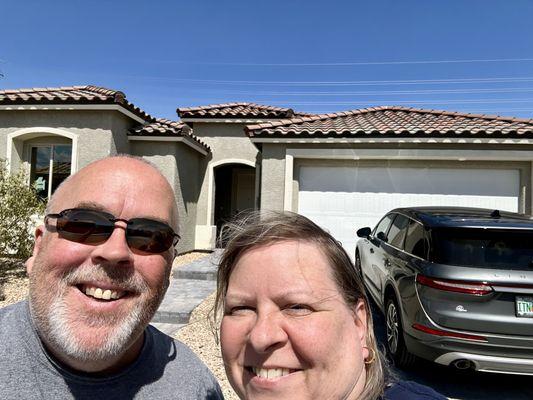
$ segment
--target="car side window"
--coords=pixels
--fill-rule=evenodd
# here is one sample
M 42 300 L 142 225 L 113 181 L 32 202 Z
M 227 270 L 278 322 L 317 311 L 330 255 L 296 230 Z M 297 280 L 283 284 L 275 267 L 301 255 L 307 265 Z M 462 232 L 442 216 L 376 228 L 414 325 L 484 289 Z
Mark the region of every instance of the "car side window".
M 395 214 L 388 214 L 380 221 L 376 227 L 373 232 L 373 236 L 386 242 L 389 240 L 386 240 L 387 233 L 391 224 L 391 223 L 395 216 Z
M 388 238 L 391 245 L 400 249 L 403 249 L 403 244 L 409 223 L 409 219 L 404 215 L 398 214 L 395 219 L 389 231 Z
M 413 220 L 410 220 L 405 241 L 405 251 L 413 255 L 427 260 L 427 256 L 429 247 L 429 242 L 427 233 L 422 224 L 419 223 Z

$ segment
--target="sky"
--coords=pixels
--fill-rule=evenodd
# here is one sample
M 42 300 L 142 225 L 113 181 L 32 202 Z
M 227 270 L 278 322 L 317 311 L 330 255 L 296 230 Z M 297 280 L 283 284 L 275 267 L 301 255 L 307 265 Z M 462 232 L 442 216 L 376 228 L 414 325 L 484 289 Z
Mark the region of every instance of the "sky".
M 326 113 L 387 105 L 533 118 L 533 0 L 378 0 L 316 1 L 312 0 L 258 1 L 249 0 L 129 1 L 45 1 L 2 0 L 0 9 L 0 89 L 70 86 L 90 84 L 123 91 L 130 101 L 155 117 L 177 119 L 176 108 L 231 102 L 252 102 L 314 113 Z

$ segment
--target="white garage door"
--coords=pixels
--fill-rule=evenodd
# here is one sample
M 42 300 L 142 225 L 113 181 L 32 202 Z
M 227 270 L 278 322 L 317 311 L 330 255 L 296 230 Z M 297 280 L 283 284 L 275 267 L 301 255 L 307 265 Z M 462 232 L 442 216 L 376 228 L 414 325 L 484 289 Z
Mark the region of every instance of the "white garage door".
M 298 211 L 329 231 L 336 239 L 340 241 L 353 258 L 357 238 L 355 233 L 357 229 L 367 226 L 373 227 L 385 213 L 397 207 L 420 206 L 463 206 L 514 211 L 519 210 L 520 173 L 518 169 L 462 169 L 410 168 L 301 166 L 299 176 L 299 186 Z

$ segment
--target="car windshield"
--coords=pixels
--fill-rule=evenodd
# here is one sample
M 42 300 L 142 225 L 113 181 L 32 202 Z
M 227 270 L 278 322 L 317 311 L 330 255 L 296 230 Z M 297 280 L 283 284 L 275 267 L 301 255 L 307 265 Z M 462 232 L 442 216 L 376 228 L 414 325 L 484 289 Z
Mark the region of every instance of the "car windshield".
M 438 263 L 454 265 L 496 268 L 528 269 L 533 261 L 533 232 L 529 231 L 511 230 L 464 229 L 438 229 L 433 232 L 433 260 Z

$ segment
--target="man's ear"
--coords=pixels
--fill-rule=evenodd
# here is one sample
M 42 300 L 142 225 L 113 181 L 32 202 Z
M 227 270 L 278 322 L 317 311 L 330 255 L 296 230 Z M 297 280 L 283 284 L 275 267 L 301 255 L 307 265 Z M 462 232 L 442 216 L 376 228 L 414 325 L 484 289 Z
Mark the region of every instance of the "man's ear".
M 42 243 L 44 232 L 45 230 L 44 225 L 39 225 L 35 230 L 35 240 L 33 249 L 32 256 L 30 256 L 26 262 L 26 266 L 27 274 L 30 275 L 31 273 L 35 258 L 39 253 L 41 250 Z

